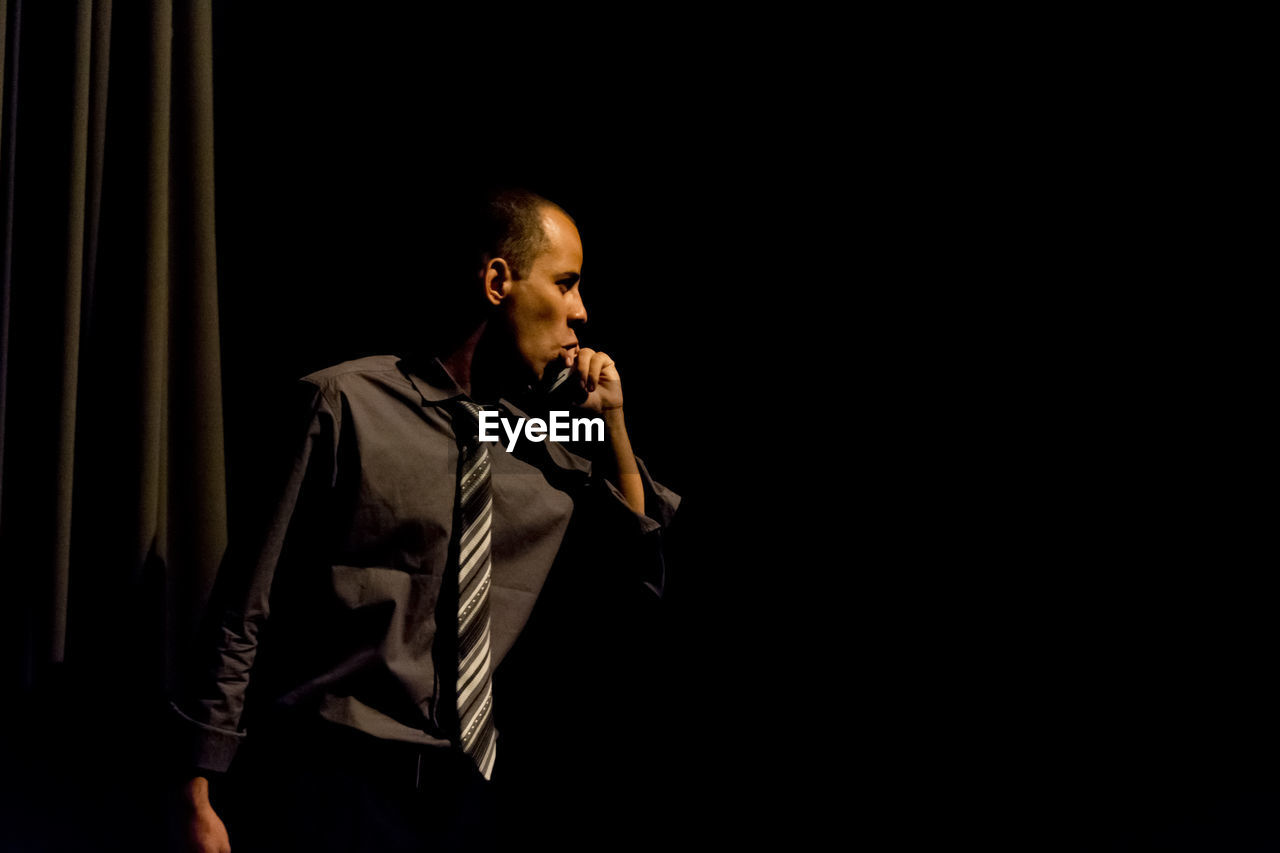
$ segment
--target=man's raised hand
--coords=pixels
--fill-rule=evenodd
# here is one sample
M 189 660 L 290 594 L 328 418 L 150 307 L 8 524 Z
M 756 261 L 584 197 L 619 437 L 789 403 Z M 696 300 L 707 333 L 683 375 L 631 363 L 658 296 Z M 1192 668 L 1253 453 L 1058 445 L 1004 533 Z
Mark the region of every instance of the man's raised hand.
M 620 376 L 612 358 L 605 353 L 586 348 L 579 348 L 573 366 L 579 380 L 589 394 L 582 407 L 602 414 L 611 410 L 621 410 L 623 403 L 623 397 Z

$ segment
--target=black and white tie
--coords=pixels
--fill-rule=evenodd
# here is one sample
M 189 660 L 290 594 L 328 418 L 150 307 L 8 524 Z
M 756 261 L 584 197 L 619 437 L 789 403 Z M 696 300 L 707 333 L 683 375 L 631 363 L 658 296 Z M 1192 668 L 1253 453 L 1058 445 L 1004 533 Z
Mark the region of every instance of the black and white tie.
M 466 401 L 458 401 L 473 422 L 455 430 L 459 439 L 460 464 L 459 497 L 458 651 L 457 706 L 462 749 L 474 759 L 480 771 L 487 780 L 491 775 L 496 756 L 496 731 L 493 724 L 490 631 L 491 531 L 493 502 L 491 491 L 491 460 L 487 444 L 479 441 L 475 427 L 481 407 Z

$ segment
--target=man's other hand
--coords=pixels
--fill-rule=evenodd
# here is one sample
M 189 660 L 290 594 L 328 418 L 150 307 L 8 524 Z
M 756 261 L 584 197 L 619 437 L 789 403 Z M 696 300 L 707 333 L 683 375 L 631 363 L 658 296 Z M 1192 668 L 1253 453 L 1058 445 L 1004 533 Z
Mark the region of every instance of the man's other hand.
M 231 848 L 228 834 L 224 824 L 211 806 L 208 796 L 208 781 L 203 777 L 195 777 L 183 786 L 182 799 L 185 809 L 181 819 L 183 839 L 187 853 L 230 853 Z

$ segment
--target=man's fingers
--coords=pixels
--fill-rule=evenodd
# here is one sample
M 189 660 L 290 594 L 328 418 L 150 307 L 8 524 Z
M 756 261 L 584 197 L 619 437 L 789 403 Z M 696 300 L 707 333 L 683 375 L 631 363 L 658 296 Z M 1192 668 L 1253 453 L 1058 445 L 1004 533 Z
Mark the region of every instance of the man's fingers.
M 577 357 L 575 364 L 576 371 L 579 378 L 583 385 L 588 391 L 593 390 L 590 381 L 590 375 L 591 363 L 596 355 L 596 351 L 586 348 L 580 348 Z
M 589 372 L 588 390 L 593 392 L 598 384 L 603 371 L 607 367 L 612 366 L 613 362 L 606 353 L 596 352 L 593 357 Z
M 605 353 L 582 347 L 578 352 L 574 367 L 576 373 L 584 388 L 590 393 L 595 392 L 604 376 L 613 382 L 617 377 L 616 367 L 613 360 Z

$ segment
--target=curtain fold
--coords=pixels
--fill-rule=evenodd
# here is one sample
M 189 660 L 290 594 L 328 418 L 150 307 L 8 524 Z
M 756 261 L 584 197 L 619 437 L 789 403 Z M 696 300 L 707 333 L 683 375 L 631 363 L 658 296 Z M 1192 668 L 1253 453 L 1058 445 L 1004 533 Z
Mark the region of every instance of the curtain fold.
M 228 526 L 215 221 L 213 71 L 213 30 L 210 3 L 181 3 L 175 11 L 175 44 L 172 80 L 173 126 L 183 130 L 171 139 L 171 228 L 176 235 L 171 276 L 183 286 L 170 288 L 170 348 L 165 362 L 168 369 L 167 432 L 169 444 L 164 546 L 170 573 L 170 598 L 163 611 L 170 618 L 164 647 L 167 687 L 177 684 L 183 652 L 210 592 L 226 545 Z
M 180 653 L 211 586 L 227 538 L 214 205 L 212 22 L 210 1 L 166 0 L 114 5 L 108 0 L 36 5 L 0 0 L 0 81 L 4 88 L 4 292 L 0 311 L 0 571 L 26 612 L 5 634 L 6 681 L 29 687 L 51 666 L 71 667 L 87 683 L 113 679 L 127 661 L 131 686 L 154 697 L 170 690 L 182 665 Z
M 75 9 L 75 21 L 71 105 L 70 154 L 67 172 L 69 176 L 66 204 L 66 255 L 63 300 L 62 360 L 60 374 L 59 412 L 56 466 L 56 492 L 53 536 L 52 589 L 49 602 L 48 635 L 44 643 L 51 660 L 60 661 L 65 657 L 66 611 L 69 583 L 76 422 L 81 335 L 82 292 L 85 269 L 84 244 L 85 211 L 88 163 L 88 128 L 91 70 L 93 0 L 78 0 Z

